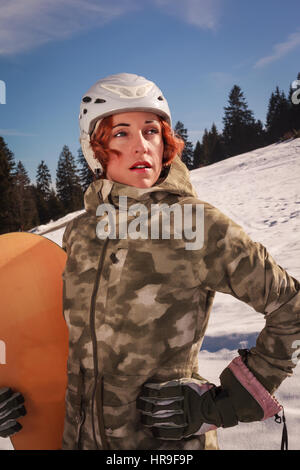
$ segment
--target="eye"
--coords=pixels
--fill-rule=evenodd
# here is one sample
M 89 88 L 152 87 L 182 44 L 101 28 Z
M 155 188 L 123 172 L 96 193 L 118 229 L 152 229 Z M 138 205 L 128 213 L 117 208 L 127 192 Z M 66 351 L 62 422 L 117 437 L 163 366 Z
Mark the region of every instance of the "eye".
M 160 132 L 159 129 L 155 128 L 151 128 L 147 130 L 146 133 L 155 134 L 159 133 Z
M 128 134 L 124 131 L 120 131 L 113 136 L 116 137 L 117 137 L 121 135 L 122 136 L 123 136 Z

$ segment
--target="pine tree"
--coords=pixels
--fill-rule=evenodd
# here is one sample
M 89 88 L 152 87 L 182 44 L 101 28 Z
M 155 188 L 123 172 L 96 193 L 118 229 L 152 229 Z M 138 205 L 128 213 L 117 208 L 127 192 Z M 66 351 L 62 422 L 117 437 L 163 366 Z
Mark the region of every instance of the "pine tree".
M 193 145 L 191 141 L 189 141 L 187 131 L 182 122 L 178 121 L 175 126 L 174 130 L 175 134 L 179 135 L 183 141 L 184 141 L 185 145 L 182 155 L 182 160 L 185 164 L 189 170 L 193 169 Z
M 78 151 L 78 155 L 77 162 L 80 165 L 79 170 L 79 174 L 80 182 L 83 192 L 85 192 L 89 186 L 94 180 L 94 175 L 87 163 L 87 162 L 84 156 L 81 147 Z
M 18 230 L 17 222 L 15 219 L 15 212 L 16 204 L 14 194 L 14 179 L 15 165 L 14 156 L 7 146 L 7 145 L 2 137 L 0 137 L 0 234 Z
M 224 108 L 225 114 L 223 121 L 224 126 L 223 131 L 223 136 L 225 148 L 225 158 L 244 153 L 255 149 L 257 144 L 256 140 L 257 124 L 254 118 L 252 111 L 248 109 L 248 106 L 240 87 L 236 85 L 234 85 L 229 95 L 229 102 L 228 106 Z
M 193 169 L 196 169 L 201 167 L 204 166 L 203 163 L 203 148 L 199 141 L 197 141 L 195 147 L 193 157 Z
M 47 223 L 51 218 L 50 210 L 49 205 L 49 200 L 51 192 L 51 185 L 52 181 L 50 172 L 48 167 L 43 160 L 42 160 L 37 169 L 36 180 L 36 189 L 35 193 L 37 202 L 37 205 L 40 221 L 43 224 Z
M 60 201 L 64 208 L 64 213 L 66 214 L 81 209 L 83 206 L 83 195 L 78 176 L 74 157 L 67 146 L 65 144 L 59 157 L 58 165 L 56 175 L 56 184 L 57 194 Z
M 278 85 L 274 93 L 273 91 L 269 100 L 268 109 L 266 120 L 266 130 L 267 142 L 270 144 L 275 142 L 279 140 L 289 130 L 291 126 L 290 119 L 290 104 L 283 91 L 280 91 Z
M 263 124 L 261 120 L 257 120 L 254 125 L 254 138 L 255 148 L 259 148 L 263 147 L 267 145 L 267 139 L 266 132 L 264 128 Z
M 213 123 L 210 131 L 208 133 L 206 129 L 203 138 L 203 146 L 204 160 L 209 164 L 215 163 L 222 160 L 224 157 L 224 152 L 222 136 L 218 132 L 215 123 Z
M 59 199 L 58 198 L 53 188 L 50 193 L 50 195 L 48 199 L 48 206 L 49 220 L 56 220 L 65 215 L 65 211 L 63 206 Z
M 210 141 L 210 135 L 207 129 L 205 127 L 202 139 L 203 157 L 203 165 L 206 166 L 211 164 L 212 162 L 210 158 L 210 152 L 211 148 Z
M 26 194 L 30 185 L 30 180 L 27 172 L 24 166 L 21 161 L 19 161 L 16 168 L 15 177 L 15 194 L 17 205 L 17 210 L 15 215 L 21 230 L 23 231 L 25 229 L 26 221 L 25 209 L 26 199 Z
M 16 208 L 15 217 L 19 227 L 19 230 L 29 230 L 34 226 L 38 225 L 39 221 L 38 212 L 36 203 L 35 196 L 28 174 L 24 166 L 20 160 L 17 165 L 16 171 L 14 177 L 15 186 L 14 195 L 15 193 Z
M 277 131 L 274 131 L 274 124 L 276 117 L 276 109 L 277 105 L 275 95 L 272 91 L 269 101 L 268 105 L 268 109 L 266 119 L 266 125 L 267 137 L 268 143 L 272 143 L 277 137 Z
M 41 192 L 46 200 L 49 198 L 51 191 L 51 187 L 52 181 L 50 172 L 48 167 L 43 160 L 42 160 L 40 164 L 38 165 L 36 177 L 36 185 L 37 189 Z

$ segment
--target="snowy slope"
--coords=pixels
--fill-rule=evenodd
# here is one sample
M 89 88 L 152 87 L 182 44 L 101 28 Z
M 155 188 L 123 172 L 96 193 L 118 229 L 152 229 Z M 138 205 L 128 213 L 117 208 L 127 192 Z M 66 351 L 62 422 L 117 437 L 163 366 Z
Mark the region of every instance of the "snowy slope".
M 271 145 L 191 172 L 191 180 L 197 191 L 198 197 L 214 205 L 236 222 L 241 225 L 253 240 L 262 243 L 280 266 L 287 270 L 290 275 L 300 280 L 300 155 L 300 138 L 292 141 Z M 236 354 L 237 347 L 254 347 L 257 335 L 264 326 L 264 317 L 247 305 L 228 295 L 217 293 L 206 335 L 199 357 L 200 373 L 215 384 L 221 371 Z M 259 450 L 266 449 L 280 449 L 282 427 L 271 418 L 263 423 L 241 424 L 237 427 L 218 430 L 221 449 Z M 284 406 L 287 423 L 290 449 L 300 449 L 300 368 L 298 364 L 292 377 L 285 380 L 275 395 Z
M 300 171 L 300 139 L 276 144 L 231 158 L 213 165 L 192 171 L 191 178 L 199 197 L 215 206 L 244 228 L 253 240 L 262 243 L 280 266 L 286 269 L 291 275 L 300 281 L 300 265 L 299 261 L 300 249 L 300 187 L 299 183 Z M 203 346 L 199 356 L 200 374 L 218 385 L 220 373 L 237 353 L 238 347 L 250 347 L 255 345 L 257 335 L 264 326 L 264 317 L 247 305 L 228 295 L 217 293 Z M 221 449 L 258 449 L 280 449 L 282 427 L 271 418 L 264 423 L 243 423 L 236 427 L 218 430 Z M 300 449 L 300 367 L 297 366 L 292 377 L 285 380 L 276 394 L 279 401 L 284 405 L 289 437 L 289 449 Z M 82 211 L 78 211 L 46 226 L 35 228 L 34 233 L 40 234 L 60 244 L 66 223 Z M 10 444 L 9 440 L 0 440 L 0 448 L 9 448 Z
M 62 237 L 66 227 L 67 223 L 78 216 L 85 211 L 84 210 L 80 210 L 71 213 L 55 221 L 52 221 L 45 225 L 41 225 L 30 230 L 30 232 L 38 235 L 42 235 L 55 242 L 61 246 L 62 244 Z

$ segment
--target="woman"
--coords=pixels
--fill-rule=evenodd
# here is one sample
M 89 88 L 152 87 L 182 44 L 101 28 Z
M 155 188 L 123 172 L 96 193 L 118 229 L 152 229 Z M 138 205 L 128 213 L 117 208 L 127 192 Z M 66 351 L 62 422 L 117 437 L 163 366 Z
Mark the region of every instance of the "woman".
M 166 99 L 154 83 L 133 74 L 117 74 L 98 81 L 82 98 L 80 113 L 81 145 L 85 158 L 97 177 L 85 194 L 85 213 L 70 222 L 65 231 L 63 242 L 68 258 L 64 274 L 64 313 L 69 329 L 68 384 L 66 398 L 66 412 L 63 449 L 218 449 L 216 428 L 236 425 L 240 421 L 256 421 L 275 415 L 281 408 L 271 395 L 293 370 L 293 342 L 300 337 L 300 304 L 299 283 L 277 264 L 262 245 L 252 241 L 240 227 L 214 207 L 199 199 L 189 180 L 189 172 L 180 157 L 184 144 L 171 131 L 171 117 Z M 266 315 L 266 325 L 258 337 L 256 347 L 242 353 L 221 374 L 219 387 L 210 384 L 198 375 L 198 354 L 202 343 L 216 291 L 230 294 Z M 175 217 L 169 217 L 171 208 Z

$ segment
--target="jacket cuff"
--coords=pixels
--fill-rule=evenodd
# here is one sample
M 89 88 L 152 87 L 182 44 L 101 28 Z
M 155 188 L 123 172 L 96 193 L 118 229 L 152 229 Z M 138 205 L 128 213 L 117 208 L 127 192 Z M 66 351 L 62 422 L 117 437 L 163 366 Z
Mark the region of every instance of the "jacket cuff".
M 276 414 L 282 410 L 282 406 L 278 402 L 275 397 L 270 394 L 266 388 L 261 384 L 244 363 L 242 357 L 240 356 L 234 359 L 229 365 L 228 367 L 231 371 L 235 377 L 240 383 L 258 403 L 262 409 L 264 414 L 262 420 L 268 419 Z

